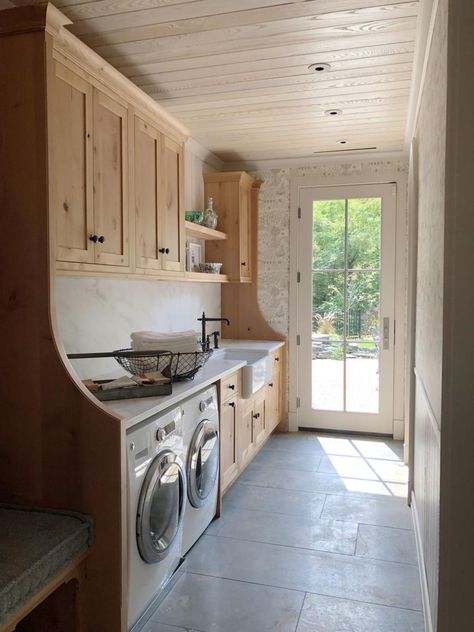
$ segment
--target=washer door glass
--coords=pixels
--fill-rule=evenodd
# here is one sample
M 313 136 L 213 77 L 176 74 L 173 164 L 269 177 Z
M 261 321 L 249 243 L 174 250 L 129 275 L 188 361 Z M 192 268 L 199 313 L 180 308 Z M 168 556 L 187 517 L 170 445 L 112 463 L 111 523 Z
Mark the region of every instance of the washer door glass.
M 216 422 L 212 422 L 208 420 L 203 420 L 197 427 L 190 445 L 189 451 L 187 471 L 188 475 L 188 496 L 191 504 L 195 507 L 199 507 L 203 505 L 213 489 L 218 474 L 219 464 L 219 456 L 218 433 Z
M 183 515 L 183 505 L 185 490 L 185 479 L 183 469 L 176 454 L 170 450 L 166 450 L 157 455 L 147 471 L 140 495 L 137 516 L 137 543 L 141 557 L 148 563 L 155 563 L 165 558 L 179 531 Z

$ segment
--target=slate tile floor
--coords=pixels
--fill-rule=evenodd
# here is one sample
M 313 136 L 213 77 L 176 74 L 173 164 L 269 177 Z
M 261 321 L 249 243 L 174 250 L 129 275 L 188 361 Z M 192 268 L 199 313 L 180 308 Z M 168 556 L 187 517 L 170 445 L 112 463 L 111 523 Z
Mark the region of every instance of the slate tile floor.
M 424 632 L 414 535 L 410 511 L 406 505 L 407 470 L 403 464 L 401 443 L 385 439 L 293 433 L 273 436 L 224 498 L 223 517 L 210 525 L 205 534 L 189 553 L 187 571 L 158 608 L 143 632 Z

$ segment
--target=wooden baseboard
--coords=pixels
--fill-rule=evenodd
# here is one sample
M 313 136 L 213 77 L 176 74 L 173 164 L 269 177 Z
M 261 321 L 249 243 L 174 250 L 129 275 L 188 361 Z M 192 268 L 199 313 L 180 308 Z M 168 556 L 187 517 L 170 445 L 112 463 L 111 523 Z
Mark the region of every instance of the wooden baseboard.
M 425 626 L 425 632 L 434 632 L 433 622 L 432 620 L 429 593 L 423 551 L 420 525 L 416 502 L 415 493 L 412 491 L 411 502 L 411 506 L 414 525 L 419 573 L 421 586 L 423 610 Z

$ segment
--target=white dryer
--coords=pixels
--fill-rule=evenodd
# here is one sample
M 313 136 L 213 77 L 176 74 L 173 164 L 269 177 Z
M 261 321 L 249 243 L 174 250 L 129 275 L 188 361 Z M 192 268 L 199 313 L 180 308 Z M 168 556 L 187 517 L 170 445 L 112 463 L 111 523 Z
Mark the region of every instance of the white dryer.
M 180 563 L 182 542 L 182 528 L 186 498 L 186 475 L 184 465 L 184 451 L 181 406 L 153 417 L 132 428 L 127 434 L 128 462 L 128 630 L 140 629 L 138 622 L 150 605 L 154 603 Z
M 186 470 L 187 476 L 187 495 L 184 519 L 182 552 L 183 556 L 189 550 L 202 534 L 215 516 L 217 506 L 219 478 L 219 425 L 218 404 L 216 387 L 214 385 L 197 393 L 182 403 Z

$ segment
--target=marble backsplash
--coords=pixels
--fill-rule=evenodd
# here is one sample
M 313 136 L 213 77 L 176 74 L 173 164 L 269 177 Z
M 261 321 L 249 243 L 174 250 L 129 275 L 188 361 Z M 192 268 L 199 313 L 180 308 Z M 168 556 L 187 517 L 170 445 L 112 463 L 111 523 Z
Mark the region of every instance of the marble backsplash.
M 56 282 L 56 316 L 60 339 L 67 353 L 106 351 L 128 347 L 130 343 L 130 332 L 140 330 L 151 330 L 168 332 L 192 329 L 200 331 L 200 323 L 196 320 L 204 310 L 208 316 L 220 316 L 220 284 L 159 281 L 57 277 Z M 81 378 L 101 375 L 120 368 L 114 359 L 74 360 L 73 366 Z

